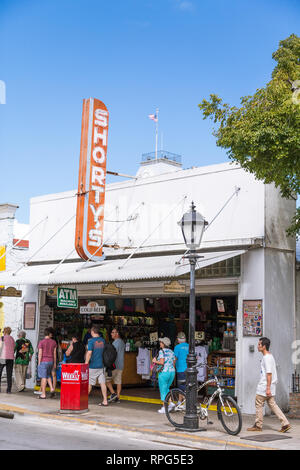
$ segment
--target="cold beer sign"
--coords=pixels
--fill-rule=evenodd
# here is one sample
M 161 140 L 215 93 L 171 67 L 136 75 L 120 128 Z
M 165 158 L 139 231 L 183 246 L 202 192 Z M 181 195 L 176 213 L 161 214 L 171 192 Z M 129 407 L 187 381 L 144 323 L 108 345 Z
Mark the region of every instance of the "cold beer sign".
M 104 213 L 105 192 L 106 166 L 108 123 L 109 115 L 106 106 L 99 100 L 91 98 L 83 100 L 83 106 L 81 140 L 79 176 L 76 223 L 75 246 L 77 252 L 81 258 L 86 259 L 100 260 L 102 256 Z

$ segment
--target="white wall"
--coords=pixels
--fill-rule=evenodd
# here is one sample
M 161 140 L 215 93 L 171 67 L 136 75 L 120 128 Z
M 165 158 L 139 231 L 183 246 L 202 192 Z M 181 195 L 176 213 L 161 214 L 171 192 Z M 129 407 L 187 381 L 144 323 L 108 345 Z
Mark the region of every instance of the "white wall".
M 265 313 L 264 290 L 265 279 L 264 260 L 264 249 L 253 249 L 242 255 L 241 264 L 241 275 L 239 296 L 238 303 L 238 330 L 237 353 L 236 375 L 237 375 L 236 391 L 239 403 L 242 409 L 242 412 L 251 414 L 255 413 L 255 397 L 257 384 L 260 376 L 260 361 L 261 357 L 257 350 L 258 337 L 243 337 L 243 300 L 263 300 L 263 314 Z M 255 352 L 249 352 L 250 345 L 254 345 Z
M 107 185 L 105 211 L 104 240 L 109 243 L 118 243 L 121 247 L 138 246 L 165 217 L 173 207 L 177 206 L 173 213 L 153 235 L 147 242 L 148 252 L 155 245 L 168 245 L 183 246 L 182 234 L 177 223 L 189 208 L 192 200 L 194 200 L 197 210 L 201 212 L 209 222 L 213 219 L 238 186 L 242 189 L 232 200 L 204 235 L 202 246 L 214 242 L 264 236 L 264 184 L 255 180 L 253 176 L 238 167 L 226 163 L 187 170 L 181 170 L 157 176 Z M 48 214 L 48 219 L 35 230 L 30 238 L 30 250 L 33 255 L 76 211 L 76 191 L 54 194 L 31 199 L 30 223 L 32 227 Z M 75 219 L 72 220 L 46 247 L 35 256 L 35 260 L 61 259 L 74 248 Z M 132 221 L 124 223 L 117 234 L 112 235 L 121 225 L 113 221 L 126 220 L 143 201 L 144 203 L 137 212 L 137 217 Z M 186 200 L 179 203 L 185 196 Z

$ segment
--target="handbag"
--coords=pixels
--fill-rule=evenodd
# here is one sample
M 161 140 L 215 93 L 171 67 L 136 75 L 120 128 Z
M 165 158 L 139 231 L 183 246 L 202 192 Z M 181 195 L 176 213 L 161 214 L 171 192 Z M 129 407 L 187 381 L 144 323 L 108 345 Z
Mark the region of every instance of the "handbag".
M 32 371 L 31 360 L 28 365 L 28 367 L 26 373 L 26 379 L 31 379 L 32 375 Z

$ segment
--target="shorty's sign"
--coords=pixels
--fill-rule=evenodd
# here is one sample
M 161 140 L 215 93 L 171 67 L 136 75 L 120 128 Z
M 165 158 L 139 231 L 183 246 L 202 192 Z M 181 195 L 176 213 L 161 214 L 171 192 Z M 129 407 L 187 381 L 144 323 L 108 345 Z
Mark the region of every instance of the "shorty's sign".
M 86 260 L 90 258 L 94 260 L 100 260 L 102 256 L 104 213 L 105 191 L 106 165 L 108 122 L 109 115 L 105 104 L 96 99 L 91 98 L 83 100 L 83 106 L 81 140 L 77 206 L 75 244 L 76 250 L 80 257 Z

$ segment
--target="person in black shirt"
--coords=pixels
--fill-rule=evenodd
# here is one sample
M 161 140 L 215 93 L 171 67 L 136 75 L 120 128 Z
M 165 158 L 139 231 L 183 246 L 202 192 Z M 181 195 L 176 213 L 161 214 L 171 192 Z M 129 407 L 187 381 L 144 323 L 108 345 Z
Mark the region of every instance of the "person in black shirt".
M 67 358 L 67 363 L 84 363 L 85 361 L 86 348 L 84 344 L 80 341 L 80 339 L 79 335 L 73 333 L 72 338 L 72 342 L 65 354 L 66 354 Z

